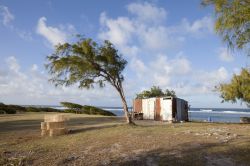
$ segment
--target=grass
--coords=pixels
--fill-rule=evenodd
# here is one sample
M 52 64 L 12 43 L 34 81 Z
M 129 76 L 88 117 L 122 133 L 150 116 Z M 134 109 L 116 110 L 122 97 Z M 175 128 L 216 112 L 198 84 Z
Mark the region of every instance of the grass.
M 132 126 L 126 125 L 124 119 L 117 117 L 109 117 L 78 114 L 66 114 L 71 117 L 68 125 L 72 132 L 68 135 L 50 138 L 51 137 L 40 137 L 40 123 L 43 119 L 44 113 L 24 113 L 26 114 L 0 115 L 0 165 L 8 164 L 19 165 L 250 165 L 250 132 L 249 134 L 250 125 L 246 124 L 193 123 L 195 122 L 169 124 L 161 122 L 151 121 L 136 121 L 137 126 Z

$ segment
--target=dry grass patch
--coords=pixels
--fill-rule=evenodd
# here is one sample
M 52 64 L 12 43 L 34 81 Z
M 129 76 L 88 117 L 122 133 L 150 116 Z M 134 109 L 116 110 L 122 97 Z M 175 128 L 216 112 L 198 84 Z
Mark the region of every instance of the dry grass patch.
M 124 119 L 117 117 L 108 117 L 70 114 L 69 126 L 72 130 L 71 134 L 52 138 L 48 137 L 42 138 L 40 135 L 40 123 L 43 119 L 44 113 L 31 113 L 14 116 L 0 116 L 0 123 L 1 127 L 0 132 L 0 152 L 1 156 L 0 165 L 14 163 L 15 166 L 18 162 L 24 165 L 211 165 L 228 164 L 228 162 L 239 165 L 241 164 L 246 165 L 249 163 L 249 156 L 250 148 L 249 143 L 250 137 L 249 133 L 250 125 L 205 123 L 183 123 L 169 124 L 160 122 L 144 121 L 137 121 L 137 126 L 132 126 L 126 125 Z

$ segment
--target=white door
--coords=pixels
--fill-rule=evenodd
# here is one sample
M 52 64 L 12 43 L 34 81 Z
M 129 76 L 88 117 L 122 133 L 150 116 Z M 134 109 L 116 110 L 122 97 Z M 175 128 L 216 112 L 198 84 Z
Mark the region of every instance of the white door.
M 173 120 L 172 119 L 172 100 L 170 99 L 164 99 L 166 100 L 161 99 L 161 114 L 162 120 L 167 121 Z

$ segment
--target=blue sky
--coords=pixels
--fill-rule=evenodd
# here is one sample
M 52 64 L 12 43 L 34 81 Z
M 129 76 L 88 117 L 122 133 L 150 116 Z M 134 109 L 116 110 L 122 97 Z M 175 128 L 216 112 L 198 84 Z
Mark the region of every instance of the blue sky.
M 185 1 L 181 0 L 171 1 L 118 1 L 114 0 L 104 1 L 91 0 L 82 1 L 78 0 L 72 1 L 39 1 L 27 0 L 22 2 L 2 0 L 0 6 L 0 101 L 5 103 L 20 104 L 51 104 L 56 105 L 61 101 L 66 101 L 105 106 L 120 106 L 121 103 L 116 91 L 108 85 L 103 89 L 97 88 L 89 90 L 80 90 L 75 87 L 62 87 L 56 88 L 47 81 L 49 77 L 45 69 L 46 57 L 52 53 L 55 43 L 72 42 L 76 33 L 92 38 L 100 43 L 106 39 L 111 41 L 128 62 L 127 66 L 124 72 L 125 78 L 124 86 L 129 105 L 137 92 L 149 88 L 153 85 L 175 90 L 178 96 L 189 101 L 192 107 L 244 107 L 246 105 L 226 103 L 221 104 L 219 94 L 213 91 L 215 85 L 229 81 L 233 74 L 239 72 L 241 67 L 245 67 L 250 61 L 243 53 L 231 52 L 213 30 L 214 15 L 211 7 L 203 8 L 198 0 Z

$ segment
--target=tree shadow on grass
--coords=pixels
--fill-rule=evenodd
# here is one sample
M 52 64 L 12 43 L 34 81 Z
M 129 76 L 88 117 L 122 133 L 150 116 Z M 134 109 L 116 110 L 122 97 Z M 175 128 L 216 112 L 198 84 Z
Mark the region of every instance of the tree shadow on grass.
M 8 132 L 23 131 L 28 131 L 35 130 L 40 131 L 40 125 L 43 120 L 44 119 L 38 119 L 34 120 L 16 120 L 0 122 L 0 133 Z M 79 117 L 75 118 L 71 118 L 69 122 L 67 122 L 68 128 L 80 128 L 80 129 L 86 125 L 104 125 L 112 123 L 117 124 L 121 124 L 125 122 L 123 119 L 124 118 L 114 117 Z
M 110 125 L 95 126 L 92 126 L 83 128 L 71 129 L 69 132 L 69 134 L 75 134 L 83 132 L 95 130 L 99 130 L 103 129 L 116 127 L 124 125 L 122 124 L 112 124 Z
M 19 131 L 24 130 L 37 130 L 39 128 L 40 130 L 40 122 L 42 121 L 38 120 L 14 120 L 12 121 L 0 122 L 0 133 L 7 132 Z
M 109 165 L 116 166 L 114 165 L 125 166 L 152 166 L 156 165 L 169 166 L 181 165 L 186 166 L 201 166 L 205 165 L 210 166 L 225 166 L 223 165 L 230 166 L 240 165 L 242 166 L 249 165 L 250 161 L 249 155 L 250 153 L 250 141 L 244 143 L 247 145 L 238 146 L 234 145 L 230 145 L 226 143 L 213 143 L 201 144 L 198 146 L 193 146 L 189 144 L 185 143 L 180 145 L 174 148 L 168 149 L 161 148 L 132 155 L 124 157 L 119 158 L 115 160 L 110 161 Z M 106 165 L 106 163 L 102 163 L 99 165 Z

